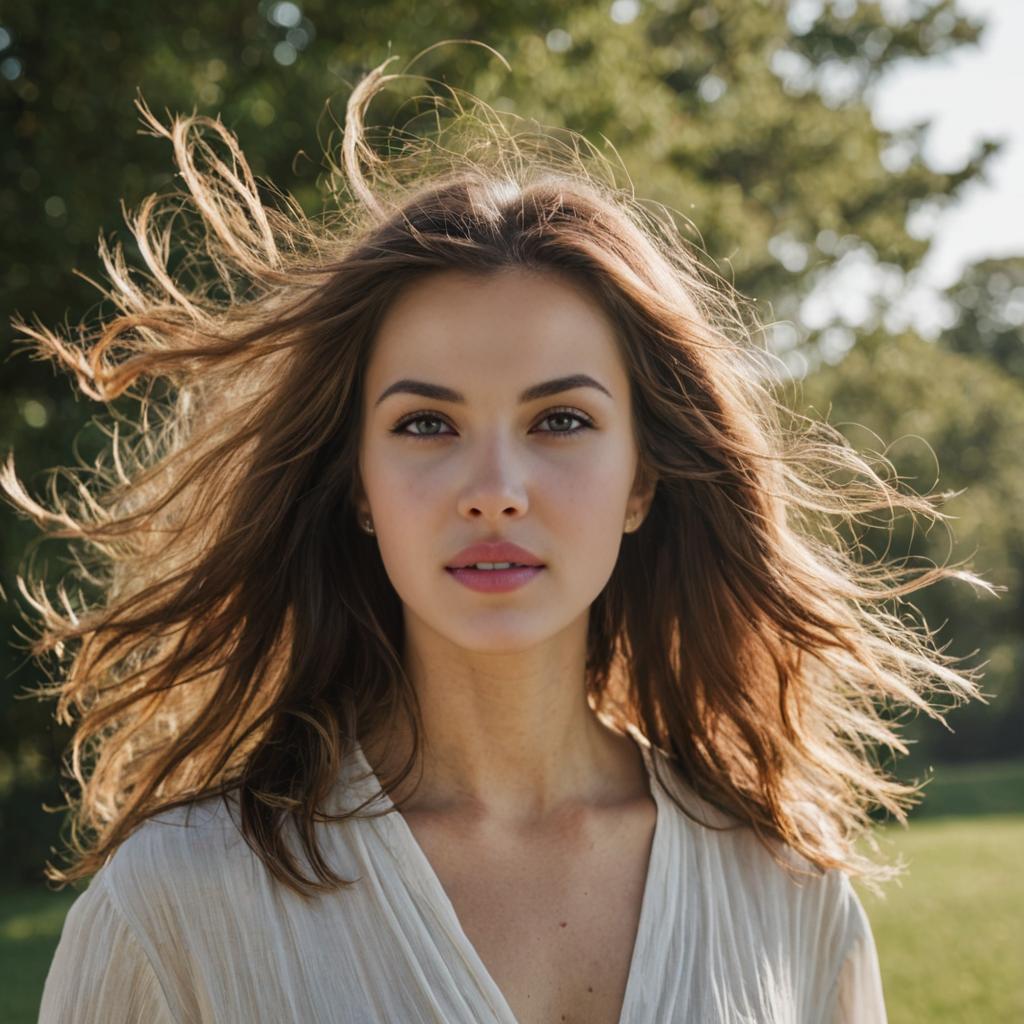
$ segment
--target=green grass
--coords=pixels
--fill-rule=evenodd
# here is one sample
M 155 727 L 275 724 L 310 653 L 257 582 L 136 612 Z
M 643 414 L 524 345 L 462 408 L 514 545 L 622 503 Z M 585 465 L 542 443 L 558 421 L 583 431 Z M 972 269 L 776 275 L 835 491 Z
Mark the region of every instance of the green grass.
M 873 928 L 880 961 L 890 1024 L 991 1024 L 1024 1019 L 1024 814 L 919 819 L 905 829 L 889 825 L 878 834 L 886 859 L 906 861 L 907 870 L 899 880 L 887 884 L 880 899 L 854 881 Z
M 69 888 L 55 892 L 42 887 L 36 888 L 14 889 L 6 888 L 0 892 L 0 1020 L 12 1024 L 33 1024 L 37 1019 L 40 999 L 48 968 L 58 941 L 65 914 L 80 893 Z
M 878 949 L 890 1024 L 985 1024 L 1024 1020 L 1024 762 L 942 768 L 928 788 L 927 810 L 914 811 L 907 829 L 891 824 L 877 831 L 882 853 L 889 862 L 905 861 L 907 869 L 901 880 L 887 884 L 881 898 L 854 882 L 869 917 Z M 58 893 L 41 888 L 0 891 L 0 1019 L 8 1024 L 35 1024 L 42 988 L 65 914 L 78 893 L 68 888 Z

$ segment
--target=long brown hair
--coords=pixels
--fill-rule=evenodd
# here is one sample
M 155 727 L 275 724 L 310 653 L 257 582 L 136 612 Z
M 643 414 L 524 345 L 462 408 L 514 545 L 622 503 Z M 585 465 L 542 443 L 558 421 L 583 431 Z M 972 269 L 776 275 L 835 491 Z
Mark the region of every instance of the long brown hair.
M 863 560 L 841 530 L 879 511 L 942 518 L 940 500 L 903 489 L 885 461 L 860 455 L 831 425 L 798 415 L 778 398 L 750 309 L 691 251 L 665 215 L 614 183 L 615 171 L 573 134 L 535 131 L 462 97 L 446 108 L 457 144 L 406 136 L 389 157 L 381 156 L 364 123 L 367 104 L 389 81 L 382 64 L 349 97 L 334 215 L 315 223 L 288 196 L 262 195 L 235 138 L 218 119 L 175 115 L 165 127 L 137 100 L 146 129 L 170 140 L 187 192 L 148 197 L 129 221 L 147 271 L 129 270 L 120 247 L 99 246 L 118 313 L 72 339 L 18 319 L 14 325 L 42 356 L 73 372 L 83 393 L 98 402 L 137 398 L 138 416 L 113 416 L 105 457 L 72 473 L 76 487 L 44 504 L 21 486 L 9 454 L 0 481 L 14 507 L 77 551 L 74 575 L 101 597 L 90 604 L 62 583 L 55 603 L 40 580 L 19 581 L 42 622 L 32 654 L 58 656 L 57 681 L 34 692 L 57 701 L 56 720 L 75 726 L 64 770 L 82 792 L 69 800 L 71 866 L 47 865 L 46 876 L 61 885 L 92 874 L 143 821 L 163 811 L 215 796 L 238 798 L 244 837 L 279 881 L 307 894 L 346 884 L 320 856 L 314 823 L 332 819 L 321 807 L 355 741 L 387 732 L 404 715 L 415 741 L 403 778 L 417 759 L 421 729 L 415 695 L 403 670 L 402 610 L 375 543 L 356 523 L 361 383 L 378 322 L 400 290 L 423 274 L 454 267 L 487 275 L 516 266 L 565 273 L 589 289 L 615 324 L 631 378 L 641 470 L 656 487 L 646 521 L 624 541 L 612 576 L 590 610 L 585 685 L 594 710 L 618 726 L 633 725 L 666 755 L 678 780 L 755 832 L 774 855 L 780 842 L 821 870 L 838 867 L 871 883 L 898 873 L 855 850 L 877 806 L 902 821 L 919 787 L 899 782 L 875 762 L 877 746 L 907 752 L 889 708 L 908 706 L 941 717 L 923 696 L 928 687 L 961 700 L 979 696 L 974 671 L 958 671 L 927 629 L 897 614 L 904 596 L 948 576 L 993 589 L 961 566 L 918 567 Z M 316 878 L 305 876 L 283 837 L 293 824 Z M 188 256 L 172 274 L 168 258 L 175 245 Z

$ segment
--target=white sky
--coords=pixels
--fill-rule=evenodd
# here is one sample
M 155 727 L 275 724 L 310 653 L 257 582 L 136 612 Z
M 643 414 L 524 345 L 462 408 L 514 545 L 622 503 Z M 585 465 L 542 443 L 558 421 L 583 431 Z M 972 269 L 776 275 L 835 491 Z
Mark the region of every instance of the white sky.
M 951 170 L 961 165 L 983 137 L 1005 137 L 1004 150 L 989 160 L 988 181 L 978 181 L 961 192 L 960 201 L 931 216 L 924 214 L 908 222 L 913 233 L 933 234 L 932 250 L 885 322 L 892 330 L 911 324 L 926 337 L 934 338 L 950 320 L 936 291 L 956 281 L 965 265 L 986 257 L 1024 255 L 1024 0 L 958 0 L 959 11 L 984 18 L 986 25 L 976 46 L 964 45 L 945 56 L 897 63 L 874 87 L 873 114 L 877 126 L 890 130 L 928 119 L 932 124 L 926 135 L 925 160 L 936 169 Z M 852 259 L 805 301 L 800 318 L 808 326 L 821 326 L 836 316 L 853 326 L 862 322 L 866 313 L 865 294 L 882 292 L 896 296 L 895 284 L 872 270 L 860 259 Z

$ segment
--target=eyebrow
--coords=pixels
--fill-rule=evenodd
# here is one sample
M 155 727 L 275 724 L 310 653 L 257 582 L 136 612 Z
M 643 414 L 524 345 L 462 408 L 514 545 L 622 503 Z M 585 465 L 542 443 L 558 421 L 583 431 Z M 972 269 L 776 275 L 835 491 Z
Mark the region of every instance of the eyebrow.
M 593 378 L 585 374 L 575 374 L 557 378 L 528 387 L 520 393 L 518 401 L 521 404 L 577 388 L 589 387 L 599 390 L 612 398 L 611 392 L 603 385 Z M 439 401 L 464 404 L 467 400 L 462 393 L 445 386 L 409 379 L 401 379 L 390 385 L 379 397 L 374 405 L 378 405 L 388 396 L 398 393 L 408 393 Z

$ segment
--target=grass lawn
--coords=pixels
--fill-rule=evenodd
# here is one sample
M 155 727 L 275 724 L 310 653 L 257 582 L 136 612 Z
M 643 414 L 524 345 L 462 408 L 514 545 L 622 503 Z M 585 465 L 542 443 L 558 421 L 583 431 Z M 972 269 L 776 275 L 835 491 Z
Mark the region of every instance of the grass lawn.
M 58 940 L 64 916 L 78 893 L 69 888 L 57 893 L 42 887 L 11 890 L 6 887 L 0 894 L 0 1020 L 9 1024 L 36 1024 L 40 998 L 48 967 Z
M 901 879 L 886 886 L 881 899 L 854 881 L 872 925 L 879 954 L 890 1024 L 987 1024 L 1024 1020 L 1024 791 L 1024 768 L 1018 764 L 955 769 L 944 770 L 928 789 L 929 812 L 912 818 L 907 830 L 890 824 L 878 831 L 880 845 L 888 861 L 903 860 L 909 868 Z M 56 893 L 43 889 L 0 890 L 0 1020 L 8 1024 L 35 1024 L 42 987 L 65 913 L 78 893 L 69 889 Z M 934 813 L 941 807 L 951 812 L 946 817 Z
M 872 925 L 879 956 L 890 1024 L 993 1024 L 1024 1019 L 1024 814 L 912 819 L 906 830 L 888 825 L 878 837 L 887 859 L 903 858 L 908 868 L 900 880 L 888 884 L 881 899 L 853 881 Z

